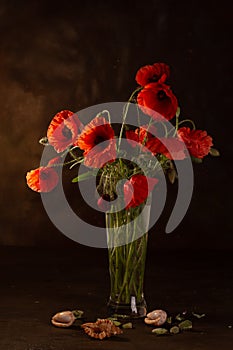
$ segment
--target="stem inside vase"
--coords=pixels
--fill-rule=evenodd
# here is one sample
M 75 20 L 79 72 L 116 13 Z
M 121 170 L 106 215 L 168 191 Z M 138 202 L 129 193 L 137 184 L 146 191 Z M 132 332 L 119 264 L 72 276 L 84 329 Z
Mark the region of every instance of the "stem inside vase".
M 144 317 L 147 311 L 146 302 L 144 296 L 144 277 L 147 247 L 149 219 L 150 217 L 150 204 L 143 215 L 139 215 L 142 211 L 144 205 L 135 208 L 125 209 L 118 212 L 110 212 L 106 213 L 106 224 L 108 240 L 109 271 L 110 275 L 110 295 L 108 303 L 109 314 L 112 316 L 131 317 Z M 138 237 L 139 230 L 142 234 Z M 121 244 L 121 242 L 126 242 L 126 244 Z

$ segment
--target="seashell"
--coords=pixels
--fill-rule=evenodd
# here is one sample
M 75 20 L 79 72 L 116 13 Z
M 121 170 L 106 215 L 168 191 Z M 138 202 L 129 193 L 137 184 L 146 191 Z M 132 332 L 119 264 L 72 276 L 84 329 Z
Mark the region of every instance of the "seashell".
M 59 312 L 54 315 L 51 320 L 52 324 L 57 327 L 65 328 L 69 327 L 75 322 L 76 318 L 73 313 L 72 311 L 61 311 L 63 312 Z
M 107 319 L 99 319 L 94 323 L 85 323 L 80 326 L 84 329 L 84 330 L 86 334 L 93 338 L 102 340 L 103 339 L 107 337 L 111 337 L 111 336 L 123 333 L 121 329 L 112 322 L 111 320 Z
M 145 323 L 157 326 L 161 326 L 162 325 L 166 322 L 167 318 L 167 313 L 163 310 L 155 310 L 147 314 L 147 316 L 144 320 Z
M 151 325 L 149 324 L 154 325 L 155 325 L 155 321 L 157 321 L 157 318 L 156 320 L 150 319 L 146 317 L 144 320 L 145 323 Z

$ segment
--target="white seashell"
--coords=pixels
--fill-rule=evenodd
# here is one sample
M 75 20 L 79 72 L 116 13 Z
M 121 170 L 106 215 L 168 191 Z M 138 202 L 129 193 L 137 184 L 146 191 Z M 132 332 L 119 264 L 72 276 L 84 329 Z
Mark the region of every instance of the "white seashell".
M 69 327 L 73 324 L 76 319 L 72 311 L 64 311 L 57 313 L 53 316 L 51 320 L 52 324 L 58 327 L 64 328 L 65 327 Z
M 157 320 L 156 318 L 155 320 L 153 319 L 145 318 L 144 321 L 147 325 L 148 324 L 155 325 L 155 324 Z
M 144 321 L 148 324 L 152 324 L 157 326 L 161 326 L 162 325 L 166 322 L 167 318 L 167 313 L 163 310 L 153 310 L 153 311 L 147 314 L 147 316 Z

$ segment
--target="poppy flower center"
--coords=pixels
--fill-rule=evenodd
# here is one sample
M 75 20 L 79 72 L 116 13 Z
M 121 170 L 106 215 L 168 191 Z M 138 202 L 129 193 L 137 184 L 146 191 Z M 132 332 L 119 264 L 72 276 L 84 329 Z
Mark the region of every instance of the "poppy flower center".
M 96 136 L 94 141 L 95 145 L 97 145 L 107 140 L 107 138 L 103 136 L 99 135 Z
M 151 82 L 157 82 L 158 80 L 158 76 L 156 75 L 154 75 L 151 77 L 152 78 L 148 80 Z
M 66 126 L 64 126 L 62 130 L 62 133 L 64 137 L 68 140 L 72 139 L 72 133 L 70 129 Z
M 44 181 L 45 181 L 49 178 L 48 174 L 44 173 L 46 172 L 41 172 L 40 175 L 40 179 Z
M 158 94 L 157 95 L 159 100 L 163 100 L 167 98 L 167 97 L 166 93 L 162 90 L 158 91 Z

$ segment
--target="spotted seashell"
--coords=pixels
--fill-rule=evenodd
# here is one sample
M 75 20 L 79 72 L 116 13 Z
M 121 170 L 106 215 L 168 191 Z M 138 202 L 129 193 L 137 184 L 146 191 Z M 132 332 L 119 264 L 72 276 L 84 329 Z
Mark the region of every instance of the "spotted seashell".
M 156 326 L 160 326 L 164 324 L 166 322 L 167 318 L 167 313 L 163 310 L 155 310 L 147 314 L 146 318 L 144 320 L 146 324 L 150 324 Z
M 123 331 L 110 320 L 108 319 L 99 319 L 94 323 L 85 323 L 81 325 L 81 328 L 83 328 L 86 334 L 93 338 L 102 340 L 103 339 L 107 337 L 111 337 L 111 336 L 123 333 Z
M 63 311 L 58 313 L 57 313 L 52 317 L 51 321 L 54 326 L 60 327 L 62 328 L 69 327 L 73 324 L 76 319 L 72 311 Z

